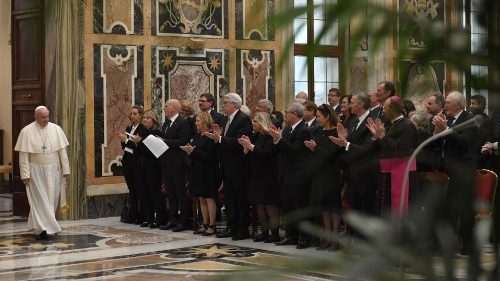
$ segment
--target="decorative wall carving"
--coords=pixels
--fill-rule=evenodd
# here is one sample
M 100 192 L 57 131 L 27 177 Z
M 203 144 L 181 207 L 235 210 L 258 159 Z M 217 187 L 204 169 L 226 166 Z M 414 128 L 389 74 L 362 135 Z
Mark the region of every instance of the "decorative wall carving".
M 414 18 L 416 22 L 430 22 L 434 24 L 440 23 L 444 25 L 445 13 L 445 4 L 444 0 L 399 0 L 399 8 L 402 15 Z M 399 42 L 411 48 L 426 48 L 426 43 L 421 30 L 419 26 L 414 24 L 410 26 L 406 26 L 404 22 L 400 22 L 400 27 L 410 31 L 410 36 L 407 42 Z
M 253 111 L 260 99 L 270 99 L 274 104 L 275 98 L 275 76 L 274 72 L 275 66 L 274 51 L 264 50 L 243 50 L 237 49 L 237 92 L 242 96 L 244 104 L 248 106 Z
M 154 0 L 153 10 L 155 22 L 153 28 L 153 34 L 161 36 L 169 35 L 172 36 L 198 37 L 215 38 L 228 38 L 227 25 L 227 0 Z
M 445 73 L 445 62 L 436 62 L 426 65 L 418 64 L 406 61 L 401 63 L 402 75 L 402 81 L 407 81 L 402 86 L 404 90 L 404 94 L 405 98 L 411 99 L 414 103 L 417 109 L 425 111 L 425 105 L 427 97 L 435 93 L 443 93 L 443 88 Z
M 152 72 L 153 76 L 153 109 L 162 116 L 161 114 L 165 100 L 172 98 L 183 100 L 190 100 L 196 110 L 198 97 L 203 93 L 208 92 L 217 97 L 217 104 L 221 96 L 221 88 L 227 79 L 228 71 L 228 58 L 227 51 L 223 49 L 192 49 L 173 47 L 154 47 L 152 52 L 153 56 Z
M 94 47 L 94 77 L 95 81 L 94 86 L 94 106 L 95 121 L 94 125 L 95 143 L 95 170 L 96 176 L 108 176 L 121 174 L 121 157 L 123 153 L 118 135 L 119 132 L 124 130 L 129 123 L 128 116 L 131 106 L 138 104 L 143 105 L 143 73 L 142 69 L 143 51 L 143 46 L 105 45 L 96 45 Z
M 94 33 L 125 34 L 131 35 L 136 34 L 143 34 L 143 0 L 94 0 Z

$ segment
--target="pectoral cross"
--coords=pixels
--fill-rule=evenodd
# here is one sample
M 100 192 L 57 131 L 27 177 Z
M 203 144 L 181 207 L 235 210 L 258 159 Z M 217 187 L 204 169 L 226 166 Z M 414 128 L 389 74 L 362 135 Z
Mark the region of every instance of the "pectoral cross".
M 42 147 L 43 152 L 45 153 L 47 148 L 44 144 Z

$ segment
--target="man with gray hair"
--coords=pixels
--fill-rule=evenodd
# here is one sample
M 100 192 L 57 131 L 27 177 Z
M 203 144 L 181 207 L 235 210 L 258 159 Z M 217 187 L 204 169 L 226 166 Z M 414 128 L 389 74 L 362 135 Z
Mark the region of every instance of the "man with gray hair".
M 273 111 L 273 105 L 271 101 L 267 99 L 262 99 L 260 100 L 259 100 L 257 105 L 255 109 L 256 112 L 264 112 L 270 114 L 270 119 L 271 117 L 272 124 L 278 128 L 281 128 L 281 123 L 276 117 L 271 114 Z
M 476 147 L 477 126 L 469 126 L 471 127 L 456 131 L 444 137 L 441 154 L 441 163 L 439 170 L 447 174 L 450 179 L 447 197 L 444 201 L 447 207 L 446 210 L 445 219 L 454 226 L 458 217 L 460 221 L 460 233 L 463 243 L 462 253 L 466 254 L 470 254 L 474 249 L 473 245 L 472 232 L 474 228 L 473 211 L 474 186 L 476 167 Z M 448 94 L 445 101 L 445 108 L 447 115 L 440 113 L 433 117 L 434 133 L 440 133 L 448 128 L 452 128 L 461 124 L 472 118 L 471 114 L 465 111 L 466 102 L 464 97 L 459 91 L 453 91 Z
M 213 132 L 206 135 L 220 144 L 219 154 L 223 180 L 224 192 L 224 202 L 228 215 L 227 231 L 218 233 L 216 237 L 223 238 L 232 237 L 233 240 L 241 240 L 249 237 L 248 228 L 249 221 L 248 198 L 248 194 L 246 178 L 246 171 L 243 148 L 239 143 L 237 139 L 244 135 L 249 137 L 252 132 L 252 123 L 250 117 L 241 111 L 242 101 L 241 97 L 234 93 L 229 93 L 223 96 L 223 110 L 226 117 L 222 124 L 222 128 L 215 125 Z
M 65 195 L 65 180 L 69 179 L 70 171 L 68 157 L 66 152 L 66 148 L 69 144 L 67 139 L 61 127 L 53 123 L 49 122 L 49 110 L 44 106 L 38 106 L 35 110 L 35 121 L 24 127 L 21 131 L 17 140 L 14 150 L 19 152 L 19 165 L 21 178 L 26 187 L 26 191 L 30 207 L 30 211 L 28 221 L 28 227 L 29 231 L 33 230 L 37 234 L 36 240 L 44 240 L 48 239 L 48 234 L 54 234 L 62 231 L 56 220 L 56 211 L 58 207 L 63 208 L 67 208 Z
M 310 164 L 312 152 L 305 145 L 304 141 L 311 139 L 311 132 L 307 127 L 303 119 L 304 111 L 304 107 L 301 103 L 295 102 L 287 107 L 285 111 L 285 121 L 287 125 L 282 132 L 273 126 L 269 131 L 278 149 L 279 157 L 279 165 L 280 169 L 278 181 L 283 189 L 284 196 L 283 205 L 284 211 L 288 213 L 300 210 L 305 210 L 308 206 L 311 187 L 312 173 Z M 294 221 L 288 221 L 286 229 L 286 237 L 275 244 L 280 245 L 297 245 L 298 249 L 306 248 L 310 246 L 311 239 L 309 235 L 300 231 L 298 227 L 299 223 L 296 218 Z

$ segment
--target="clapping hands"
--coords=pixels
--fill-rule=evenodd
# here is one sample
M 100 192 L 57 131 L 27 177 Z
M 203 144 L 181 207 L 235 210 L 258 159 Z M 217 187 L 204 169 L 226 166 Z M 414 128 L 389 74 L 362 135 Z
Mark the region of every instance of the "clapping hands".
M 254 147 L 254 146 L 251 142 L 248 136 L 244 135 L 239 138 L 238 139 L 238 143 L 243 146 L 246 154 L 249 151 L 253 151 Z
M 447 120 L 446 116 L 442 113 L 439 113 L 435 115 L 432 120 L 432 123 L 435 127 L 435 133 L 439 133 L 443 131 L 447 128 Z
M 346 128 L 340 123 L 338 123 L 337 127 L 337 131 L 338 137 L 330 136 L 329 137 L 330 140 L 334 143 L 340 147 L 346 147 L 347 145 L 348 132 Z
M 196 147 L 197 146 L 192 146 L 192 145 L 188 143 L 188 144 L 184 146 L 180 146 L 178 147 L 189 155 L 191 155 L 191 154 Z
M 279 141 L 281 138 L 282 133 L 276 126 L 272 125 L 269 129 L 269 133 L 273 139 L 273 140 L 275 143 Z
M 207 132 L 205 135 L 211 139 L 216 141 L 217 143 L 220 140 L 222 131 L 219 125 L 218 124 L 214 124 L 213 127 L 212 132 Z
M 384 137 L 385 135 L 385 129 L 384 125 L 380 119 L 373 120 L 373 118 L 369 117 L 368 117 L 366 126 L 374 137 L 380 139 Z

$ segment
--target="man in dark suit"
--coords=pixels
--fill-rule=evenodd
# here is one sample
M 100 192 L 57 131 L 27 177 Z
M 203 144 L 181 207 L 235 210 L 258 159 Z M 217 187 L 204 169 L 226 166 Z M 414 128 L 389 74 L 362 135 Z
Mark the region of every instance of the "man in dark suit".
M 202 93 L 198 101 L 200 110 L 204 112 L 209 112 L 215 124 L 222 126 L 222 123 L 224 119 L 224 115 L 223 115 L 215 110 L 214 109 L 215 102 L 215 98 L 212 94 L 208 93 Z
M 280 166 L 279 181 L 284 190 L 284 208 L 287 213 L 293 212 L 296 216 L 299 210 L 303 210 L 307 212 L 311 187 L 312 173 L 310 162 L 311 160 L 311 151 L 305 146 L 304 141 L 311 139 L 311 132 L 302 119 L 304 114 L 304 106 L 297 101 L 288 106 L 285 112 L 285 120 L 287 124 L 282 133 L 275 127 L 270 129 L 270 133 L 278 149 L 279 165 Z M 280 245 L 292 245 L 296 244 L 299 249 L 310 247 L 311 237 L 299 230 L 297 218 L 291 218 L 295 221 L 288 221 L 286 231 L 286 237 L 275 244 Z
M 327 97 L 329 105 L 330 104 L 337 114 L 338 115 L 342 114 L 341 113 L 341 111 L 340 100 L 342 99 L 342 95 L 339 89 L 337 88 L 331 88 L 329 91 Z
M 162 138 L 169 148 L 162 156 L 163 168 L 163 175 L 164 183 L 168 190 L 168 195 L 170 211 L 170 223 L 160 226 L 160 229 L 171 229 L 175 232 L 184 231 L 190 229 L 189 217 L 190 207 L 186 189 L 187 171 L 187 154 L 179 148 L 186 145 L 192 137 L 192 131 L 189 122 L 179 116 L 179 112 L 181 105 L 179 101 L 175 99 L 170 99 L 165 104 L 164 113 L 165 111 L 165 122 L 162 128 Z M 179 210 L 180 220 L 176 224 L 176 216 Z
M 217 237 L 221 238 L 232 237 L 233 240 L 241 240 L 249 237 L 248 229 L 249 221 L 248 195 L 247 184 L 246 167 L 244 159 L 244 152 L 243 148 L 238 142 L 238 138 L 244 135 L 249 136 L 252 132 L 252 123 L 249 116 L 241 112 L 242 100 L 240 96 L 234 93 L 227 93 L 223 99 L 223 109 L 226 117 L 220 128 L 214 127 L 214 132 L 206 135 L 220 144 L 219 151 L 220 161 L 222 168 L 224 195 L 224 203 L 228 214 L 227 231 L 218 233 Z
M 142 215 L 139 211 L 138 183 L 137 170 L 138 161 L 136 152 L 137 144 L 124 133 L 120 133 L 121 145 L 124 152 L 122 159 L 122 166 L 125 179 L 129 191 L 128 200 L 129 209 L 128 212 L 128 218 L 123 222 L 139 224 L 143 221 Z M 126 133 L 133 135 L 138 135 L 140 131 L 144 130 L 144 127 L 141 123 L 142 115 L 144 112 L 143 106 L 133 106 L 128 119 L 131 121 L 131 125 L 126 128 Z
M 396 88 L 395 84 L 391 81 L 382 81 L 384 82 L 380 82 L 377 86 L 377 90 L 376 95 L 377 100 L 381 106 L 374 108 L 370 113 L 370 117 L 374 118 L 375 119 L 381 119 L 384 123 L 385 121 L 383 114 L 383 106 L 385 102 L 389 97 L 397 95 L 396 94 Z
M 308 101 L 307 101 L 304 106 L 304 114 L 303 119 L 310 131 L 313 132 L 319 126 L 317 120 L 316 121 L 317 106 L 314 102 Z
M 339 157 L 345 172 L 348 189 L 348 201 L 352 209 L 373 215 L 375 214 L 376 187 L 378 183 L 380 172 L 379 160 L 374 150 L 369 148 L 372 141 L 372 135 L 366 126 L 369 114 L 370 102 L 370 98 L 364 94 L 355 94 L 351 100 L 351 110 L 357 117 L 350 127 L 344 128 L 345 135 L 341 135 L 342 129 L 338 128 L 340 138 L 330 137 L 331 140 L 345 150 Z M 346 140 L 345 134 L 348 135 Z M 356 147 L 352 149 L 349 148 Z
M 443 149 L 441 153 L 442 159 L 442 163 L 440 170 L 448 175 L 450 179 L 447 196 L 444 201 L 446 219 L 454 225 L 458 217 L 460 221 L 460 227 L 459 231 L 463 244 L 462 253 L 469 254 L 473 252 L 473 235 L 474 223 L 473 216 L 474 188 L 476 165 L 476 146 L 477 126 L 470 126 L 470 127 L 459 131 L 455 131 L 444 138 Z M 435 133 L 439 133 L 449 128 L 451 128 L 463 123 L 472 118 L 470 114 L 464 110 L 466 103 L 465 98 L 460 92 L 454 91 L 446 96 L 445 107 L 448 116 L 440 113 L 433 117 L 433 123 L 435 127 Z

